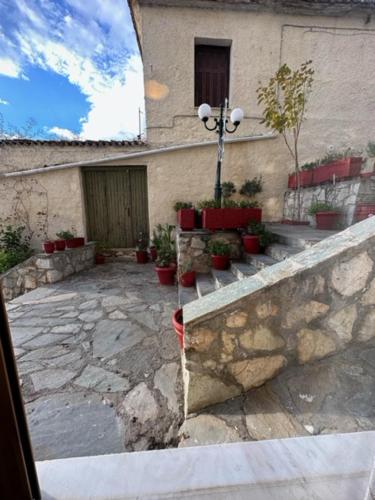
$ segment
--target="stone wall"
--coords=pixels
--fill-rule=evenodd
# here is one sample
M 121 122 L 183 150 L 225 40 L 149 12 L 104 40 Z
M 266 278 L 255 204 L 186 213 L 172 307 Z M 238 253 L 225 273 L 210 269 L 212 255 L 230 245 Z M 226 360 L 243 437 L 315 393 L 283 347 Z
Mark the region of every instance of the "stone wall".
M 14 267 L 1 275 L 0 280 L 5 300 L 9 301 L 22 294 L 46 284 L 54 283 L 62 280 L 70 275 L 83 270 L 88 269 L 94 265 L 95 243 L 91 242 L 82 247 L 72 249 L 68 249 L 62 252 L 56 252 L 52 254 L 48 254 L 41 253 L 33 256 L 24 262 Z
M 193 412 L 208 405 L 223 401 L 262 384 L 290 365 L 309 363 L 344 349 L 349 343 L 364 342 L 375 336 L 375 217 L 371 217 L 282 262 L 263 270 L 251 277 L 232 284 L 184 307 L 185 339 L 185 395 L 187 412 Z
M 177 255 L 178 268 L 183 271 L 185 265 L 191 263 L 193 270 L 199 273 L 208 273 L 211 268 L 211 258 L 207 248 L 208 244 L 210 240 L 221 240 L 230 244 L 232 259 L 239 259 L 242 255 L 242 246 L 241 237 L 237 231 L 219 231 L 213 232 L 204 230 L 188 231 L 184 231 L 178 230 L 176 235 Z
M 313 227 L 315 224 L 315 217 L 309 216 L 308 211 L 312 203 L 317 202 L 328 202 L 339 208 L 342 212 L 341 223 L 344 228 L 356 222 L 355 217 L 355 211 L 358 203 L 375 203 L 375 174 L 370 177 L 366 175 L 348 180 L 314 186 L 301 189 L 301 204 L 302 208 L 301 212 L 302 220 L 308 220 Z M 296 190 L 289 190 L 285 192 L 284 205 L 284 219 L 294 219 L 295 209 L 297 201 L 297 194 Z

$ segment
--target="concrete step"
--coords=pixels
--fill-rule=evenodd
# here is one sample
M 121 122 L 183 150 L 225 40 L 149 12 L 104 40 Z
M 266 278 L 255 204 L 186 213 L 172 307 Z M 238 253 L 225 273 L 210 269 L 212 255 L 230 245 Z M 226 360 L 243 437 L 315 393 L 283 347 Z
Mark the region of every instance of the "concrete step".
M 266 267 L 271 266 L 277 263 L 277 261 L 271 257 L 267 255 L 261 254 L 246 254 L 246 262 L 249 264 L 253 265 L 258 271 L 263 269 Z
M 257 273 L 258 271 L 255 266 L 252 265 L 247 263 L 241 262 L 232 262 L 231 265 L 231 272 L 240 280 L 253 275 Z
M 217 289 L 218 289 L 226 286 L 238 280 L 238 278 L 230 271 L 232 270 L 218 270 L 212 269 L 212 276 L 215 283 L 216 290 Z
M 213 278 L 210 274 L 198 274 L 196 280 L 196 290 L 199 298 L 200 298 L 204 296 L 215 291 L 216 289 L 215 282 Z
M 278 243 L 274 243 L 274 244 L 269 245 L 266 250 L 266 254 L 277 261 L 281 261 L 286 259 L 300 252 L 301 250 L 297 248 L 282 244 Z
M 267 229 L 277 236 L 279 243 L 288 246 L 302 250 L 309 248 L 324 239 L 337 233 L 339 231 L 323 230 L 318 230 L 309 226 L 301 225 L 299 226 L 284 224 L 269 223 L 271 224 L 267 224 Z
M 197 287 L 182 287 L 179 283 L 178 288 L 178 293 L 179 307 L 182 307 L 188 303 L 198 299 L 198 294 L 196 288 Z

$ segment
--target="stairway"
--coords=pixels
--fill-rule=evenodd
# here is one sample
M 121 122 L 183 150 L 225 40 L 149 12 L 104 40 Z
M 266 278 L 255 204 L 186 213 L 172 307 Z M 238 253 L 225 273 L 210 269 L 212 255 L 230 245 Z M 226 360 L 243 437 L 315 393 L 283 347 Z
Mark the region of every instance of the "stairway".
M 317 230 L 307 226 L 295 226 L 280 224 L 269 224 L 268 229 L 276 235 L 278 241 L 268 247 L 265 254 L 244 254 L 243 261 L 232 261 L 229 270 L 221 271 L 212 269 L 209 274 L 197 274 L 196 284 L 196 288 L 185 288 L 180 285 L 178 291 L 179 305 L 182 307 L 189 303 L 228 285 L 238 280 L 244 279 L 254 275 L 266 267 L 271 266 L 296 254 L 310 247 L 329 236 L 336 233 L 338 231 L 327 231 Z

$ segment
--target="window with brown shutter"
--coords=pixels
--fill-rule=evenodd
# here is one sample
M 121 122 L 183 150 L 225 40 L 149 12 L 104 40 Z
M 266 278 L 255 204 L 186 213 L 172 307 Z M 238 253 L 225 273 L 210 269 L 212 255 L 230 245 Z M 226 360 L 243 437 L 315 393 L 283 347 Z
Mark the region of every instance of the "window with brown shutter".
M 224 46 L 196 45 L 195 48 L 195 106 L 199 106 L 203 103 L 207 103 L 213 107 L 218 107 L 224 103 L 224 99 L 229 96 L 229 78 L 230 56 L 230 47 Z

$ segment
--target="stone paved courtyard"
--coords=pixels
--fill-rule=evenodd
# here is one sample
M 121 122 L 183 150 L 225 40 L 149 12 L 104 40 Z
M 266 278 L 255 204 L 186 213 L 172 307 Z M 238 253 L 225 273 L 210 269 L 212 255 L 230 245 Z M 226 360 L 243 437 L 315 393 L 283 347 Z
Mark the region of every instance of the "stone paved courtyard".
M 20 297 L 8 304 L 9 318 L 34 449 L 37 460 L 155 448 L 173 445 L 182 417 L 180 358 L 176 337 L 171 325 L 171 316 L 176 307 L 177 294 L 174 287 L 160 287 L 152 264 L 138 265 L 128 260 L 102 265 L 81 273 L 58 284 L 38 289 Z
M 38 289 L 8 303 L 8 312 L 36 460 L 181 446 L 343 432 L 375 430 L 375 340 L 349 348 L 344 352 L 309 365 L 291 368 L 260 388 L 191 416 L 183 423 L 180 357 L 176 337 L 171 325 L 171 316 L 177 304 L 177 290 L 173 287 L 160 287 L 152 263 L 142 266 L 125 259 L 83 272 L 61 283 Z

